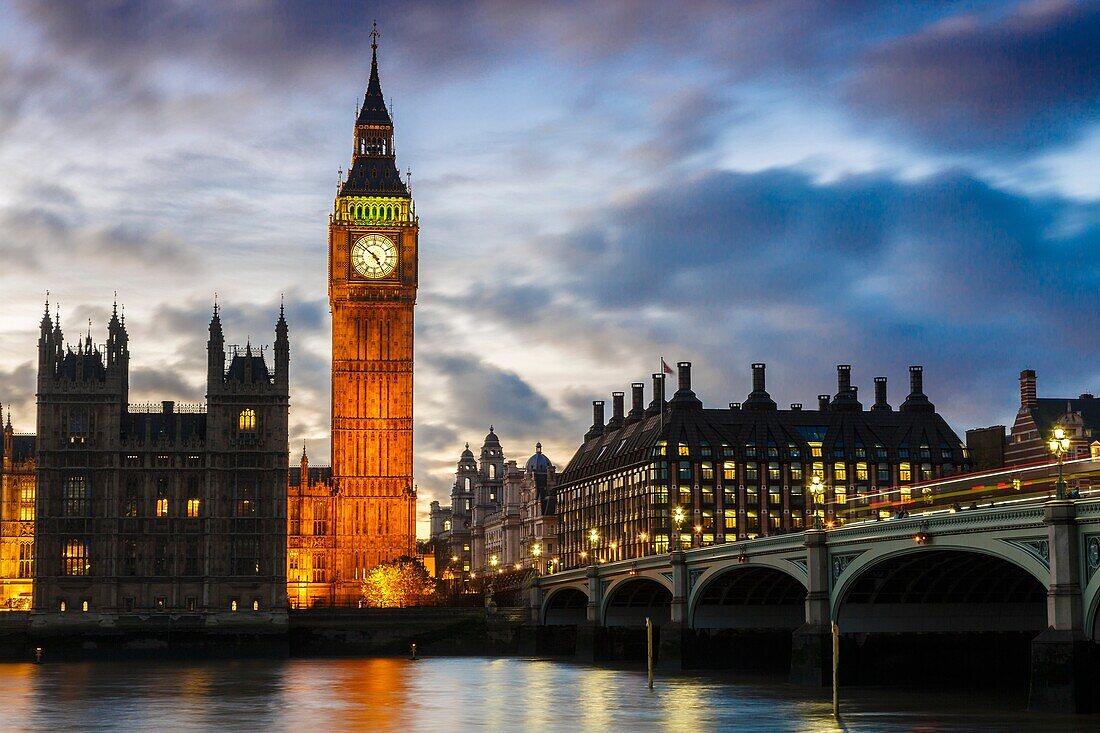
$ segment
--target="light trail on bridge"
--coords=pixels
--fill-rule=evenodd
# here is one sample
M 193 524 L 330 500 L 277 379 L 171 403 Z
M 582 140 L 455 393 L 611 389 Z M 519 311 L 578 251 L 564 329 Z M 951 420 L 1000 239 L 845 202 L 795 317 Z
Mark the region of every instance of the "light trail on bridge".
M 893 516 L 883 517 L 880 512 L 903 509 L 908 517 L 927 516 L 997 506 L 1040 503 L 1054 496 L 1057 477 L 1057 463 L 1051 462 L 968 474 L 935 481 L 894 487 L 873 493 L 850 495 L 846 502 L 829 502 L 843 526 L 890 520 L 898 517 Z M 1066 485 L 1075 487 L 1080 498 L 1100 495 L 1100 457 L 1088 457 L 1064 461 Z M 852 516 L 869 511 L 875 513 L 873 517 Z M 908 499 L 900 498 L 903 490 L 912 492 Z M 852 503 L 868 500 L 866 504 L 857 507 Z M 914 510 L 922 505 L 926 508 Z

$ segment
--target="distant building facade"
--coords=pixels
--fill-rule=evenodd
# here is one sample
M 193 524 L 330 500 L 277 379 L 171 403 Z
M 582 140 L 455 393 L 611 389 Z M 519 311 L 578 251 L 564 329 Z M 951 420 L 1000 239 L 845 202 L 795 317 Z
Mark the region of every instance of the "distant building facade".
M 753 537 L 799 531 L 812 524 L 815 511 L 824 521 L 838 523 L 888 512 L 875 506 L 886 499 L 903 504 L 921 499 L 918 483 L 970 470 L 966 448 L 923 393 L 921 366 L 910 367 L 910 393 L 897 411 L 888 404 L 885 377 L 875 378 L 875 404 L 864 410 L 850 379 L 850 365 L 839 365 L 837 395 L 819 395 L 817 410 L 805 410 L 800 403 L 781 411 L 765 388 L 765 364 L 753 364 L 753 391 L 743 403 L 730 403 L 728 409 L 705 409 L 691 388 L 690 362 L 679 363 L 678 391 L 666 403 L 663 374 L 653 374 L 654 399 L 645 407 L 642 383 L 632 384 L 632 409 L 624 415 L 624 393 L 613 394 L 613 416 L 604 423 L 604 401 L 593 402 L 594 421 L 582 444 L 561 474 L 556 493 L 562 563 L 570 568 L 593 560 L 618 560 Z M 825 491 L 816 504 L 808 492 L 814 475 L 821 478 Z M 684 513 L 679 528 L 674 520 L 677 507 Z
M 541 442 L 536 445 L 536 451 L 521 468 L 515 460 L 508 461 L 492 426 L 480 449 L 480 460 L 476 459 L 467 444 L 458 461 L 449 507 L 443 507 L 437 501 L 431 504 L 431 538 L 435 546 L 437 575 L 466 583 L 472 575 L 506 569 L 538 567 L 541 572 L 551 572 L 559 565 L 555 490 L 558 478 L 553 464 L 542 452 Z
M 249 345 L 227 351 L 217 306 L 209 326 L 206 404 L 180 408 L 171 401 L 154 406 L 129 406 L 129 335 L 116 310 L 111 317 L 105 346 L 94 345 L 90 333 L 72 346 L 65 342 L 59 322 L 43 316 L 39 341 L 34 560 L 34 609 L 40 619 L 69 615 L 163 613 L 210 621 L 219 616 L 268 624 L 286 621 L 286 508 L 289 340 L 286 320 L 281 311 L 276 326 L 273 366 Z
M 30 610 L 32 603 L 34 568 L 34 530 L 36 485 L 35 436 L 14 433 L 10 412 L 2 429 L 2 460 L 0 464 L 0 610 Z
M 1005 466 L 1005 453 L 1007 445 L 1006 425 L 996 425 L 991 427 L 971 429 L 966 431 L 966 443 L 970 454 L 972 470 L 983 471 L 999 468 Z
M 1005 454 L 1005 465 L 1011 467 L 1053 461 L 1047 445 L 1055 427 L 1063 427 L 1070 437 L 1071 445 L 1067 460 L 1100 455 L 1100 401 L 1091 394 L 1085 393 L 1076 398 L 1038 398 L 1037 393 L 1037 378 L 1035 370 L 1025 369 L 1019 374 L 1020 406 L 1009 436 Z
M 328 466 L 311 466 L 304 447 L 299 464 L 290 469 L 288 481 L 287 528 L 287 588 L 288 600 L 291 608 L 310 608 L 334 605 L 336 597 L 334 581 L 336 568 L 334 520 L 336 499 L 332 490 L 332 469 Z M 354 577 L 359 577 L 363 572 L 356 568 Z

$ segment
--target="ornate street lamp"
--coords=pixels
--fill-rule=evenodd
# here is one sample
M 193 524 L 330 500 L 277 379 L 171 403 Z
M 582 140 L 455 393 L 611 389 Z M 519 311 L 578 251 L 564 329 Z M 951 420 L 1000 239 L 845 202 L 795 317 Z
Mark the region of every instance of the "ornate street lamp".
M 638 534 L 638 539 L 641 544 L 641 550 L 640 555 L 643 556 L 647 555 L 648 545 L 647 544 L 649 536 L 647 532 L 643 531 Z
M 531 553 L 534 559 L 532 565 L 538 575 L 540 569 L 539 566 L 540 558 L 542 550 L 541 544 L 536 543 L 531 546 Z
M 811 495 L 813 516 L 814 522 L 813 529 L 818 530 L 823 529 L 822 524 L 822 518 L 817 507 L 819 503 L 823 503 L 825 491 L 825 487 L 819 475 L 812 476 L 809 490 Z
M 676 530 L 676 538 L 675 549 L 681 549 L 681 527 L 685 519 L 685 513 L 683 507 L 677 505 L 673 510 L 673 519 Z
M 594 566 L 596 563 L 596 552 L 600 538 L 598 530 L 594 528 L 589 529 L 588 537 L 592 550 L 591 554 L 592 562 Z
M 1065 456 L 1069 451 L 1071 445 L 1071 441 L 1066 430 L 1063 427 L 1059 426 L 1054 428 L 1051 438 L 1048 442 L 1048 448 L 1055 457 L 1057 461 L 1058 471 L 1058 476 L 1056 486 L 1056 499 L 1063 500 L 1066 498 L 1066 485 L 1064 480 L 1063 465 Z

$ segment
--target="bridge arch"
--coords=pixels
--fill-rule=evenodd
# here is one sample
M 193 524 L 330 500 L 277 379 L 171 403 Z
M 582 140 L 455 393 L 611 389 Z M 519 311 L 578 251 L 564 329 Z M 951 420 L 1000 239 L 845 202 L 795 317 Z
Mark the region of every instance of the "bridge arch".
M 777 564 L 750 562 L 712 567 L 699 577 L 689 596 L 688 617 L 691 628 L 728 628 L 749 629 L 780 628 L 795 629 L 804 622 L 807 577 L 793 567 L 787 568 Z
M 543 603 L 542 610 L 542 623 L 549 626 L 586 624 L 587 614 L 588 596 L 584 589 L 574 586 L 565 586 L 555 589 L 549 593 Z
M 842 681 L 846 683 L 919 682 L 957 680 L 973 684 L 991 680 L 989 669 L 998 668 L 997 680 L 1027 680 L 1030 661 L 1030 640 L 1046 626 L 1046 585 L 1031 570 L 989 548 L 921 546 L 876 553 L 855 568 L 847 569 L 834 592 L 832 613 L 842 635 Z
M 899 556 L 917 553 L 942 552 L 969 553 L 989 556 L 1012 564 L 1028 574 L 1045 588 L 1049 580 L 1049 569 L 1036 558 L 1015 545 L 997 539 L 991 544 L 963 537 L 943 538 L 936 537 L 931 544 L 917 545 L 909 537 L 889 542 L 876 543 L 869 550 L 853 555 L 840 549 L 833 549 L 831 567 L 833 578 L 830 602 L 832 620 L 837 620 L 839 609 L 852 584 L 870 568 Z M 851 558 L 842 568 L 838 574 L 838 559 Z
M 1087 573 L 1088 569 L 1083 579 L 1083 592 L 1084 630 L 1087 637 L 1093 641 L 1100 643 L 1100 571 L 1093 571 L 1091 577 Z M 1081 544 L 1084 553 L 1089 552 L 1088 544 L 1085 542 Z M 1091 567 L 1091 563 L 1086 553 L 1086 569 Z
M 600 617 L 604 627 L 624 626 L 636 627 L 645 625 L 645 620 L 648 616 L 655 626 L 659 626 L 671 622 L 671 603 L 673 595 L 671 584 L 648 575 L 621 578 L 609 585 L 604 594 Z

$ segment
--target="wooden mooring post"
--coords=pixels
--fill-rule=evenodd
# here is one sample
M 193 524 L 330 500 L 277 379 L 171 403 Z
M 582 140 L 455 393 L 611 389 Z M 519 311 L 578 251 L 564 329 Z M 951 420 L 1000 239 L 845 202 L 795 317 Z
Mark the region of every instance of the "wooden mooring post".
M 647 665 L 648 689 L 653 690 L 654 664 L 653 629 L 651 618 L 647 617 L 646 622 L 647 650 Z
M 832 707 L 834 717 L 839 718 L 840 714 L 839 697 L 839 630 L 836 622 L 832 622 L 831 626 L 832 638 Z

